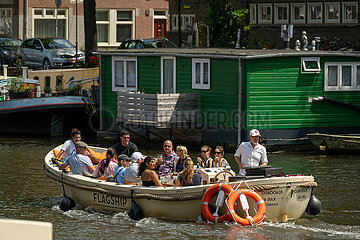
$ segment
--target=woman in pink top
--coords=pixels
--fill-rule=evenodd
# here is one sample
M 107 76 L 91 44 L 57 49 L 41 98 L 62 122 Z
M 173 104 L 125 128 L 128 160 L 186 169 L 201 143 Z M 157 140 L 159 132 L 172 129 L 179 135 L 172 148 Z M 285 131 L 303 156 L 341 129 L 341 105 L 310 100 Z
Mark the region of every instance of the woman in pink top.
M 118 165 L 114 159 L 115 151 L 116 150 L 112 147 L 110 147 L 107 149 L 107 153 L 106 158 L 101 160 L 93 173 L 93 177 L 100 177 L 105 175 L 106 179 L 108 177 L 112 177 L 115 169 Z

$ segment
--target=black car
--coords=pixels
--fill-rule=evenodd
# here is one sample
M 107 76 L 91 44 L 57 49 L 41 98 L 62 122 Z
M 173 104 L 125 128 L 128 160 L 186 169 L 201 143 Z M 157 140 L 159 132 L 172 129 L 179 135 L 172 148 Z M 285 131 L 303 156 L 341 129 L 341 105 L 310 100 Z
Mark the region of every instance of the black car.
M 15 65 L 15 63 L 17 59 L 17 55 L 16 55 L 18 47 L 21 45 L 22 41 L 19 39 L 15 37 L 7 35 L 0 35 L 0 67 L 4 64 L 11 66 Z
M 175 44 L 167 39 L 168 38 L 153 38 L 149 39 L 128 39 L 124 41 L 120 44 L 119 49 L 133 49 L 152 48 L 177 48 L 176 44 Z

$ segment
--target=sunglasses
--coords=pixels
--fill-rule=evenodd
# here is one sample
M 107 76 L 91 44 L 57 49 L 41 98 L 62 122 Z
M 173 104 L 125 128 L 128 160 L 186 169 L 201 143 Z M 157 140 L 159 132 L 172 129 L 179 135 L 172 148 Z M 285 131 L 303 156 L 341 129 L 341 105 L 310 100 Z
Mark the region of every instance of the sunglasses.
M 204 150 L 206 151 L 200 151 L 203 153 L 207 153 L 209 151 Z
M 168 145 L 164 145 L 165 148 L 170 148 L 172 146 Z
M 130 139 L 130 137 L 122 137 L 125 139 Z
M 214 154 L 221 154 L 221 152 L 214 152 Z
M 149 162 L 151 163 L 149 164 L 154 164 L 158 161 L 155 160 L 153 160 Z

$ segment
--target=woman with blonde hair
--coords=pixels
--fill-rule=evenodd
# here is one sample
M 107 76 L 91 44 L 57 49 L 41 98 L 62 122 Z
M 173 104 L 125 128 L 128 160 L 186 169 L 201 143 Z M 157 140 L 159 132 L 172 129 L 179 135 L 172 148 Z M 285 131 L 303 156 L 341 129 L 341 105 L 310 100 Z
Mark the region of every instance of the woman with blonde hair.
M 183 171 L 178 178 L 177 183 L 175 183 L 179 186 L 192 186 L 201 185 L 202 183 L 202 178 L 200 174 L 196 173 L 194 173 L 193 165 L 193 161 L 189 158 L 186 158 L 184 162 L 184 169 Z
M 187 148 L 184 146 L 180 145 L 176 147 L 176 153 L 178 157 L 177 160 L 176 165 L 175 174 L 178 173 L 182 172 L 184 168 L 184 161 L 187 159 L 191 159 L 188 154 Z

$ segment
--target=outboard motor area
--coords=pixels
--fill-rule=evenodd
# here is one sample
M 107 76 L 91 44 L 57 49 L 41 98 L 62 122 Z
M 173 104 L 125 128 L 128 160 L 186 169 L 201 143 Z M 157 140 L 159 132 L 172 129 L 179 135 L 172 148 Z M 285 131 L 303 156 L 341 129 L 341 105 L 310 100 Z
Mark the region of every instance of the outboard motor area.
M 64 194 L 64 195 L 60 203 L 60 208 L 62 211 L 66 211 L 70 210 L 74 207 L 76 206 L 75 202 L 72 198 L 68 197 Z
M 305 212 L 310 215 L 316 215 L 320 213 L 322 208 L 322 205 L 319 199 L 315 197 L 312 190 L 311 195 L 311 196 L 308 204 L 306 208 Z

